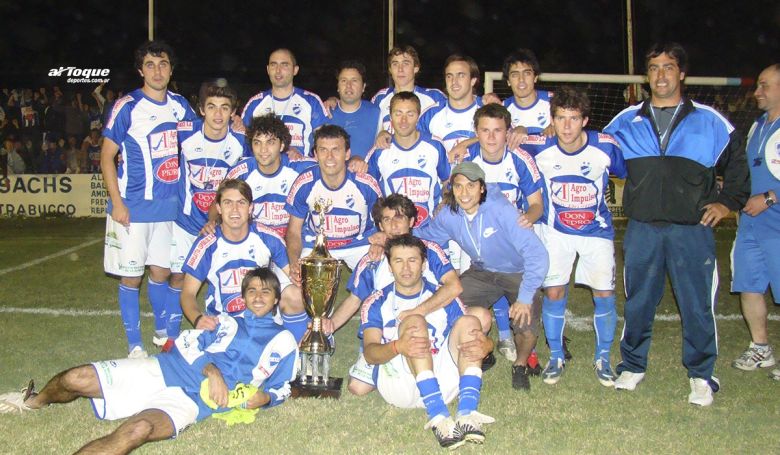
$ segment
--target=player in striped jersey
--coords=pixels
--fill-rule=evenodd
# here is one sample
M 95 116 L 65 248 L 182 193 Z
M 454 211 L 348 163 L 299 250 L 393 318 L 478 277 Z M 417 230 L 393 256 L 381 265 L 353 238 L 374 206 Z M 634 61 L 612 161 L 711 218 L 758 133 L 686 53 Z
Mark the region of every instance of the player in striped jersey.
M 393 277 L 387 260 L 384 255 L 377 260 L 367 253 L 359 262 L 348 282 L 346 287 L 350 294 L 339 306 L 331 318 L 323 320 L 323 327 L 326 333 L 331 333 L 346 324 L 357 311 L 361 303 L 375 291 L 380 290 L 392 283 Z M 450 302 L 462 292 L 459 278 L 443 249 L 435 243 L 422 240 L 427 248 L 427 259 L 423 272 L 425 279 L 438 286 L 436 292 L 429 298 L 421 302 L 417 312 L 429 313 Z M 379 199 L 372 209 L 372 216 L 376 221 L 380 231 L 389 238 L 393 238 L 410 233 L 418 215 L 415 204 L 406 196 L 395 193 Z M 373 372 L 374 366 L 366 363 L 362 351 L 362 331 L 357 334 L 361 341 L 360 353 L 357 361 L 350 369 L 349 392 L 358 395 L 364 395 L 374 390 Z M 403 313 L 399 316 L 403 319 L 408 313 Z
M 415 84 L 415 78 L 420 69 L 420 61 L 418 53 L 412 46 L 396 46 L 389 52 L 387 61 L 390 75 L 392 79 L 393 85 L 378 91 L 370 101 L 380 109 L 380 117 L 384 130 L 392 133 L 392 128 L 390 120 L 390 102 L 394 94 L 405 91 L 413 92 L 419 97 L 421 104 L 421 114 L 435 105 L 446 103 L 446 97 L 440 90 L 420 87 Z
M 379 366 L 373 370 L 378 391 L 388 403 L 401 408 L 425 408 L 429 420 L 424 428 L 432 430 L 441 446 L 453 449 L 466 442 L 483 443 L 486 437 L 481 426 L 494 422 L 493 418 L 477 413 L 482 382 L 481 360 L 484 354 L 484 337 L 478 317 L 464 314 L 465 310 L 460 300 L 456 299 L 430 313 L 419 314 L 420 304 L 434 293 L 436 287 L 423 278 L 426 253 L 425 243 L 409 234 L 389 239 L 385 248 L 385 253 L 394 277 L 393 283 L 369 296 L 360 315 L 365 337 L 365 355 L 367 361 Z M 459 396 L 456 419 L 452 419 L 446 403 Z
M 175 61 L 172 48 L 163 42 L 152 41 L 142 45 L 135 51 L 135 65 L 144 82 L 143 87 L 132 92 L 115 103 L 103 133 L 104 137 L 101 152 L 101 168 L 109 199 L 107 209 L 104 266 L 105 272 L 120 277 L 118 299 L 131 357 L 146 357 L 140 330 L 139 290 L 146 266 L 149 265 L 148 294 L 155 317 L 155 329 L 163 333 L 167 327 L 166 300 L 170 270 L 170 250 L 172 225 L 179 208 L 177 192 L 179 177 L 177 122 L 194 120 L 196 116 L 184 97 L 167 90 Z M 118 165 L 113 161 L 119 153 Z
M 367 158 L 369 174 L 379 181 L 384 196 L 394 193 L 404 194 L 414 202 L 418 209 L 417 226 L 426 224 L 441 197 L 441 186 L 449 177 L 450 167 L 443 144 L 437 139 L 416 129 L 420 112 L 420 99 L 412 92 L 400 92 L 394 96 L 391 102 L 391 122 L 394 130 L 391 142 L 387 148 L 372 150 Z
M 284 240 L 273 230 L 260 224 L 251 223 L 252 203 L 252 193 L 246 182 L 235 179 L 227 179 L 222 182 L 217 192 L 215 202 L 221 221 L 214 233 L 201 236 L 195 242 L 182 268 L 186 274 L 181 295 L 181 304 L 184 315 L 196 329 L 213 330 L 218 324 L 218 315 L 225 313 L 232 315 L 242 312 L 246 307 L 240 291 L 240 284 L 247 271 L 257 267 L 267 267 L 272 263 L 282 287 L 280 306 L 283 321 L 286 314 L 298 314 L 304 311 L 300 289 L 290 284 L 288 264 Z M 205 311 L 201 311 L 195 298 L 203 283 L 208 281 L 208 291 L 205 303 Z M 304 330 L 285 325 L 299 341 L 303 335 Z
M 294 160 L 282 152 L 289 146 L 291 138 L 289 131 L 280 118 L 271 113 L 253 119 L 247 131 L 247 138 L 254 157 L 244 159 L 228 172 L 228 178 L 236 178 L 246 181 L 252 189 L 254 209 L 253 220 L 277 231 L 281 237 L 285 237 L 290 214 L 285 210 L 285 202 L 295 180 L 301 173 L 317 164 L 314 159 L 303 157 Z
M 271 89 L 259 93 L 248 100 L 241 116 L 243 123 L 248 127 L 251 122 L 252 118 L 269 113 L 273 113 L 280 117 L 290 130 L 291 138 L 289 149 L 305 156 L 311 156 L 310 150 L 314 130 L 325 123 L 327 112 L 319 97 L 315 94 L 293 86 L 293 80 L 299 69 L 295 56 L 289 49 L 280 48 L 270 53 L 267 71 L 271 84 Z
M 213 232 L 217 210 L 212 211 L 211 227 L 204 227 L 209 220 L 209 213 L 219 185 L 226 177 L 227 172 L 247 152 L 243 131 L 234 131 L 230 126 L 230 120 L 236 109 L 236 94 L 229 86 L 213 82 L 202 85 L 200 92 L 200 111 L 204 118 L 193 121 L 181 122 L 177 126 L 180 157 L 179 201 L 181 208 L 172 228 L 171 261 L 171 273 L 166 301 L 166 311 L 168 318 L 167 333 L 159 333 L 154 337 L 157 342 L 169 339 L 163 349 L 169 348 L 179 332 L 181 317 L 180 296 L 184 278 L 182 266 L 198 233 Z
M 545 192 L 545 213 L 537 231 L 549 254 L 550 266 L 543 285 L 545 293 L 542 311 L 542 318 L 550 351 L 550 360 L 542 374 L 545 384 L 555 384 L 560 380 L 565 364 L 562 340 L 569 282 L 573 265 L 578 256 L 575 283 L 592 288 L 594 304 L 593 322 L 596 335 L 594 363 L 597 378 L 603 386 L 612 386 L 615 378 L 610 365 L 610 351 L 616 325 L 615 294 L 615 267 L 612 218 L 605 199 L 610 173 L 622 178 L 627 174 L 622 154 L 615 140 L 610 135 L 584 130 L 590 111 L 590 103 L 585 93 L 569 88 L 561 88 L 552 101 L 553 123 L 556 135 L 549 138 L 532 135 L 525 140 L 522 147 L 533 154 L 544 178 Z

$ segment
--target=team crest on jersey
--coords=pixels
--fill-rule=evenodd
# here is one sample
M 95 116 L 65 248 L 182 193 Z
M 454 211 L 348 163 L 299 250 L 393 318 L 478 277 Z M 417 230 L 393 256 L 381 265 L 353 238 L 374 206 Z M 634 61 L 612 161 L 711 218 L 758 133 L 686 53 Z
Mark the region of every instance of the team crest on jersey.
M 350 209 L 355 207 L 355 200 L 354 195 L 350 194 L 349 196 L 348 194 L 345 200 L 345 201 L 347 205 Z
M 301 105 L 298 103 L 297 103 L 293 105 L 293 113 L 296 115 L 300 115 L 300 114 L 302 111 Z
M 426 167 L 427 163 L 427 158 L 423 155 L 419 155 L 417 161 L 419 167 L 422 168 Z
M 179 175 L 179 165 L 178 156 L 172 156 L 158 165 L 155 174 L 156 178 L 163 183 L 173 183 L 178 181 Z
M 537 121 L 540 126 L 545 126 L 547 122 L 547 119 L 545 114 L 543 113 L 539 113 L 537 117 Z
M 586 176 L 592 171 L 592 167 L 590 162 L 583 162 L 580 167 L 580 170 L 582 174 Z
M 280 184 L 280 187 L 283 193 L 287 194 L 288 193 L 289 185 L 287 180 L 285 179 L 286 180 L 282 180 Z
M 277 352 L 272 352 L 269 357 L 269 363 L 271 367 L 273 367 L 277 365 L 281 360 L 281 355 Z

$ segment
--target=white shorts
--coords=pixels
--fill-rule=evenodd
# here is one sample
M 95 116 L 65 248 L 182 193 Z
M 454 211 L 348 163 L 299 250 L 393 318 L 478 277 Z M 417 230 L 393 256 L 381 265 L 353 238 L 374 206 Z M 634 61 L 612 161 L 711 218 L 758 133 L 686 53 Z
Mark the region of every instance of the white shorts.
M 197 236 L 189 233 L 175 223 L 172 223 L 172 236 L 170 253 L 170 269 L 172 273 L 182 273 L 182 267 L 186 259 Z
M 612 240 L 603 238 L 579 236 L 561 233 L 546 225 L 542 225 L 536 231 L 548 251 L 549 259 L 549 270 L 542 287 L 559 286 L 569 284 L 572 268 L 577 255 L 579 255 L 575 276 L 575 283 L 589 286 L 592 290 L 615 290 L 615 269 L 614 246 Z
M 129 417 L 149 409 L 157 409 L 168 415 L 172 422 L 175 430 L 174 437 L 190 425 L 196 422 L 199 410 L 198 405 L 179 387 L 169 387 L 165 384 L 160 366 L 156 358 L 151 357 L 143 359 L 121 359 L 96 362 L 92 364 L 97 374 L 103 398 L 91 398 L 94 412 L 97 418 L 103 420 L 115 420 Z
M 333 249 L 329 250 L 330 253 L 334 258 L 342 260 L 347 264 L 350 269 L 354 271 L 359 262 L 368 252 L 370 245 L 363 245 L 358 247 L 339 249 Z M 311 248 L 303 248 L 300 258 L 304 258 L 310 254 L 312 250 Z
M 139 277 L 143 275 L 147 265 L 152 265 L 170 269 L 172 226 L 173 222 L 132 223 L 127 227 L 115 221 L 107 214 L 104 254 L 104 269 L 106 273 L 123 277 Z
M 361 350 L 355 363 L 350 367 L 349 372 L 350 377 L 375 387 L 373 375 L 376 367 L 375 365 L 368 364 L 365 358 L 364 354 Z
M 416 383 L 415 377 L 406 360 L 401 354 L 384 364 L 376 366 L 377 370 L 377 389 L 386 402 L 400 408 L 423 408 L 424 404 L 420 396 Z M 433 372 L 439 384 L 444 402 L 449 403 L 458 396 L 459 390 L 460 375 L 455 361 L 449 351 L 449 336 L 445 340 L 444 348 L 438 354 L 433 356 Z

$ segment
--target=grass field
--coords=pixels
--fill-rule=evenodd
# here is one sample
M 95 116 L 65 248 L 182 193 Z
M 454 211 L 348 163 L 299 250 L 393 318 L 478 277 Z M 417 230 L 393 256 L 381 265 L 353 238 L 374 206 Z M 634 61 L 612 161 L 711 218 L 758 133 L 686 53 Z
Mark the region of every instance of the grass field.
M 730 368 L 730 363 L 748 344 L 748 335 L 739 313 L 738 297 L 729 294 L 729 251 L 734 234 L 733 225 L 717 230 L 720 277 L 719 320 L 720 356 L 715 370 L 723 386 L 712 407 L 702 409 L 687 404 L 688 381 L 680 360 L 681 331 L 673 298 L 668 290 L 659 308 L 647 377 L 635 392 L 619 392 L 599 386 L 591 369 L 593 333 L 586 318 L 593 313 L 588 291 L 572 290 L 569 307 L 575 318 L 566 330 L 574 357 L 558 385 L 548 386 L 533 378 L 530 394 L 511 389 L 509 363 L 502 359 L 485 375 L 480 411 L 496 418 L 497 423 L 488 427 L 485 446 L 463 446 L 460 453 L 780 453 L 780 385 L 768 379 L 765 371 L 747 373 Z M 81 363 L 126 356 L 126 344 L 117 305 L 116 282 L 102 273 L 102 220 L 54 220 L 0 221 L 0 393 L 17 389 L 34 377 L 40 387 L 56 372 Z M 421 429 L 426 419 L 423 410 L 405 411 L 390 407 L 376 394 L 358 399 L 345 392 L 341 400 L 298 399 L 261 414 L 254 424 L 228 428 L 212 418 L 187 430 L 176 440 L 147 445 L 137 453 L 292 453 L 419 453 L 440 451 L 431 432 Z M 0 416 L 0 453 L 36 454 L 73 452 L 89 440 L 110 432 L 119 423 L 98 421 L 92 416 L 90 402 L 82 400 L 33 413 Z M 355 320 L 337 334 L 337 350 L 332 363 L 336 376 L 345 376 L 357 352 Z M 780 347 L 780 309 L 770 304 L 770 342 Z M 147 346 L 151 346 L 151 317 L 141 319 Z M 619 360 L 617 339 L 612 352 L 613 365 Z M 618 289 L 618 313 L 622 315 L 622 287 Z M 548 351 L 540 341 L 540 355 L 545 362 Z M 142 311 L 150 311 L 144 300 Z

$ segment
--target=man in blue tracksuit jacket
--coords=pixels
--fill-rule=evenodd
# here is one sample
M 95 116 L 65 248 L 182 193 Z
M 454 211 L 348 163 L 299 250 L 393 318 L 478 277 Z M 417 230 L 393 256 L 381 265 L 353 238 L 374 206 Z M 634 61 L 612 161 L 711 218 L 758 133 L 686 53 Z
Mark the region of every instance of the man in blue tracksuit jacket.
M 513 367 L 512 379 L 514 389 L 529 389 L 527 359 L 538 337 L 541 302 L 541 294 L 537 293 L 547 273 L 549 262 L 547 251 L 532 230 L 521 227 L 517 222 L 517 208 L 506 199 L 497 184 L 485 184 L 485 172 L 474 162 L 464 162 L 455 167 L 450 175 L 451 194 L 447 194 L 433 220 L 423 228 L 415 230 L 415 235 L 443 244 L 453 239 L 472 259 L 472 266 L 460 276 L 464 291 L 460 297 L 467 309 L 467 313 L 479 317 L 484 333 L 489 332 L 491 323 L 490 306 L 504 295 L 511 303 L 510 312 L 517 350 L 517 359 Z
M 749 192 L 743 146 L 731 124 L 714 109 L 682 97 L 682 88 L 687 66 L 687 54 L 678 43 L 655 44 L 646 55 L 647 75 L 652 95 L 649 100 L 626 109 L 617 115 L 603 131 L 614 136 L 623 151 L 628 173 L 624 191 L 623 206 L 629 221 L 624 241 L 625 325 L 621 342 L 622 361 L 617 367 L 616 389 L 633 390 L 645 375 L 655 313 L 664 291 L 666 271 L 669 273 L 681 316 L 683 331 L 683 364 L 687 367 L 691 391 L 687 399 L 691 404 L 709 406 L 719 385 L 712 372 L 717 355 L 717 337 L 714 317 L 718 283 L 713 228 L 729 211 L 741 209 Z M 719 190 L 716 180 L 717 171 L 723 171 L 724 187 Z

